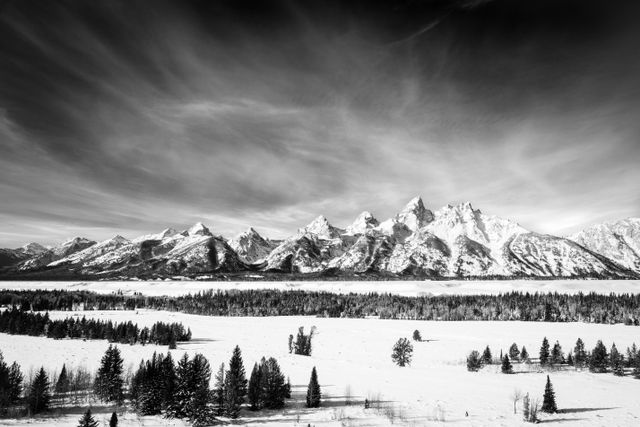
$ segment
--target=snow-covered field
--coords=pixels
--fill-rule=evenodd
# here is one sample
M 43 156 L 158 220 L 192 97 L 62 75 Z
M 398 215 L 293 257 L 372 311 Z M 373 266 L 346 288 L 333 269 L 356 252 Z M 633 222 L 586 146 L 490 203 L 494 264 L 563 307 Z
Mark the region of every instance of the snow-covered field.
M 185 352 L 205 354 L 215 371 L 220 363 L 227 362 L 235 345 L 241 346 L 247 374 L 262 356 L 275 356 L 293 384 L 293 397 L 285 410 L 254 413 L 245 411 L 239 425 L 295 426 L 390 425 L 393 412 L 396 425 L 414 425 L 507 426 L 522 425 L 520 411 L 515 415 L 509 397 L 516 388 L 530 393 L 531 397 L 541 399 L 547 374 L 535 372 L 504 375 L 492 368 L 474 374 L 467 372 L 464 360 L 469 351 L 490 346 L 496 356 L 515 341 L 520 347 L 524 344 L 533 356 L 537 355 L 543 337 L 547 336 L 552 345 L 558 339 L 567 352 L 580 336 L 590 350 L 600 338 L 608 348 L 614 341 L 620 350 L 640 341 L 640 329 L 631 326 L 572 323 L 510 322 L 436 322 L 368 319 L 338 319 L 299 317 L 211 317 L 141 310 L 135 311 L 84 312 L 73 314 L 117 321 L 131 320 L 140 325 L 150 325 L 157 321 L 179 321 L 193 329 L 193 342 L 179 344 L 173 352 L 176 360 Z M 573 371 L 550 373 L 561 413 L 542 419 L 551 422 L 561 421 L 569 426 L 640 426 L 640 381 L 629 377 L 619 378 L 612 375 Z M 95 369 L 107 345 L 105 341 L 61 340 L 0 334 L 0 348 L 8 361 L 18 360 L 25 371 L 43 364 L 51 370 L 60 368 L 63 363 Z M 433 341 L 414 343 L 413 365 L 405 368 L 395 367 L 390 358 L 392 345 L 400 336 L 409 338 L 415 329 L 420 330 L 423 338 Z M 300 326 L 317 326 L 312 357 L 288 354 L 287 339 Z M 316 366 L 324 397 L 323 408 L 315 410 L 304 409 L 304 396 L 312 366 Z M 167 348 L 120 345 L 126 364 L 137 365 L 142 358 Z M 157 418 L 139 419 L 130 413 L 122 425 L 180 425 Z M 363 410 L 364 398 L 380 395 L 390 409 L 385 411 Z M 55 419 L 42 420 L 41 425 L 77 425 L 78 414 Z M 347 388 L 351 389 L 353 405 L 345 406 Z M 69 312 L 51 312 L 53 319 L 68 316 Z M 13 421 L 20 426 L 28 421 Z
M 556 292 L 572 294 L 580 292 L 619 293 L 640 293 L 640 280 L 512 280 L 498 281 L 429 281 L 304 281 L 287 281 L 271 282 L 265 281 L 243 282 L 213 282 L 184 280 L 186 281 L 96 281 L 92 282 L 74 281 L 0 281 L 0 289 L 52 289 L 85 290 L 101 293 L 108 293 L 120 291 L 126 294 L 137 292 L 147 295 L 168 295 L 175 296 L 207 290 L 256 289 L 268 289 L 322 291 L 338 293 L 353 293 L 386 292 L 408 296 L 454 294 L 472 295 L 477 294 L 498 294 L 512 291 L 531 292 Z

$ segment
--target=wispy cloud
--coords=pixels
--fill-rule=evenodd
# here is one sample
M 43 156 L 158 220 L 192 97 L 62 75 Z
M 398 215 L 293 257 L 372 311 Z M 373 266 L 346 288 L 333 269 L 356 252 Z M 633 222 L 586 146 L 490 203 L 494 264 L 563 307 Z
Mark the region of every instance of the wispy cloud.
M 256 13 L 230 1 L 195 9 L 191 4 L 160 2 L 152 11 L 142 2 L 99 2 L 91 5 L 18 2 L 9 4 L 0 18 L 0 220 L 0 246 L 15 246 L 31 239 L 50 243 L 80 234 L 102 240 L 120 231 L 130 237 L 172 226 L 180 228 L 198 220 L 208 222 L 217 233 L 231 235 L 251 225 L 274 237 L 285 237 L 320 213 L 345 226 L 364 208 L 383 219 L 392 215 L 409 199 L 419 193 L 431 208 L 467 200 L 487 212 L 514 218 L 531 230 L 564 234 L 592 222 L 640 214 L 638 189 L 640 61 L 634 53 L 636 27 L 626 20 L 629 11 L 586 1 L 572 14 L 554 2 L 471 2 L 440 9 L 430 2 L 389 6 L 273 4 Z

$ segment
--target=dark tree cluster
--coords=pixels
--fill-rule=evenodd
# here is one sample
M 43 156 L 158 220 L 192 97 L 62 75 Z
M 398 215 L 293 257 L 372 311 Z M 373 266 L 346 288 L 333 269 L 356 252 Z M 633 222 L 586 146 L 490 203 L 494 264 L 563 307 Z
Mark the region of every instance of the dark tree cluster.
M 143 415 L 152 415 L 159 414 L 164 411 L 173 406 L 177 380 L 175 365 L 170 352 L 166 357 L 161 353 L 157 355 L 154 351 L 152 358 L 146 361 L 141 361 L 138 369 L 132 378 L 130 388 L 130 397 L 137 411 Z
M 285 399 L 291 397 L 291 385 L 285 378 L 276 359 L 272 358 L 266 359 L 263 357 L 260 362 L 254 365 L 248 384 L 248 392 L 247 397 L 252 410 L 269 409 L 279 409 L 284 407 L 285 403 Z
M 0 353 L 0 414 L 5 415 L 10 407 L 17 404 L 19 402 L 23 387 L 23 376 L 20 369 L 20 366 L 17 362 L 13 362 L 10 366 L 6 363 L 1 352 Z
M 114 294 L 104 295 L 83 291 L 0 291 L 0 304 L 17 306 L 25 310 L 105 310 L 149 308 L 205 315 L 226 316 L 263 316 L 312 315 L 326 317 L 338 317 L 361 318 L 373 315 L 386 319 L 461 321 L 465 320 L 575 322 L 640 325 L 640 294 L 613 294 L 605 295 L 594 293 L 569 295 L 557 293 L 529 293 L 513 292 L 496 295 L 445 295 L 410 297 L 383 293 L 355 294 L 336 294 L 325 292 L 264 290 L 252 290 L 208 291 L 176 297 L 160 297 Z
M 310 356 L 312 351 L 312 339 L 315 333 L 315 327 L 312 327 L 308 335 L 304 333 L 304 327 L 300 327 L 294 341 L 293 335 L 289 335 L 289 352 L 299 355 Z
M 185 329 L 181 323 L 171 323 L 157 322 L 150 328 L 146 327 L 140 328 L 130 321 L 121 323 L 82 318 L 78 319 L 71 317 L 60 320 L 51 320 L 47 313 L 43 314 L 24 311 L 15 307 L 0 313 L 0 332 L 18 335 L 45 336 L 49 338 L 60 339 L 68 338 L 75 339 L 105 339 L 111 342 L 126 344 L 144 344 L 169 345 L 174 344 L 178 341 L 188 341 L 192 338 L 190 329 Z

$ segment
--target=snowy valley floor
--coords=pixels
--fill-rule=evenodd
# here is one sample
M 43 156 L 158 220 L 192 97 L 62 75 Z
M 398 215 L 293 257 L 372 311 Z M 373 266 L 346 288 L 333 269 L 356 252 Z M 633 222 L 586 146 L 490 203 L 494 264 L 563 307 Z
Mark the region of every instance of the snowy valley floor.
M 488 344 L 496 356 L 515 342 L 536 357 L 544 335 L 553 344 L 557 339 L 567 352 L 580 336 L 590 350 L 600 338 L 609 349 L 614 341 L 620 350 L 635 342 L 640 345 L 640 329 L 632 326 L 573 323 L 507 322 L 439 322 L 363 319 L 338 319 L 299 317 L 211 317 L 141 310 L 134 311 L 78 312 L 51 312 L 53 319 L 71 315 L 123 321 L 130 320 L 139 325 L 150 325 L 156 321 L 179 321 L 193 330 L 193 341 L 179 344 L 173 355 L 176 360 L 185 352 L 192 354 L 199 352 L 209 359 L 214 372 L 221 362 L 227 363 L 236 343 L 241 347 L 247 373 L 262 356 L 275 356 L 293 385 L 293 396 L 284 410 L 253 413 L 245 409 L 236 425 L 284 426 L 389 426 L 393 417 L 395 425 L 419 426 L 428 425 L 489 426 L 529 425 L 521 422 L 521 407 L 518 403 L 518 414 L 514 415 L 510 396 L 516 388 L 541 400 L 547 373 L 532 372 L 503 375 L 493 366 L 476 373 L 466 372 L 465 357 L 473 349 L 481 350 Z M 543 422 L 580 426 L 640 426 L 640 380 L 586 372 L 564 371 L 550 373 L 561 413 L 542 417 Z M 95 369 L 108 344 L 104 341 L 60 340 L 0 334 L 0 349 L 8 361 L 18 360 L 25 372 L 43 365 L 51 371 L 60 369 L 63 363 Z M 392 346 L 399 337 L 409 337 L 416 328 L 428 342 L 414 343 L 414 357 L 410 367 L 401 368 L 394 365 L 390 357 Z M 317 328 L 311 357 L 288 354 L 287 339 L 300 326 Z M 317 411 L 304 408 L 304 396 L 312 366 L 317 367 L 323 394 L 323 407 Z M 155 351 L 166 352 L 166 347 L 120 345 L 125 364 L 136 367 L 142 357 L 147 358 Z M 1 420 L 1 425 L 77 425 L 78 413 L 66 416 L 36 420 Z M 179 421 L 165 420 L 155 417 L 139 417 L 129 413 L 122 417 L 122 426 L 182 425 Z M 386 410 L 363 409 L 364 398 L 380 395 Z M 350 387 L 352 405 L 345 405 Z M 99 414 L 98 419 L 106 419 L 107 414 Z
M 437 295 L 463 295 L 496 294 L 514 291 L 527 292 L 556 292 L 570 294 L 581 292 L 586 293 L 594 291 L 602 294 L 617 293 L 625 293 L 636 294 L 640 293 L 640 280 L 494 280 L 394 281 L 279 281 L 275 282 L 263 281 L 237 282 L 178 280 L 150 281 L 0 281 L 0 289 L 26 290 L 31 289 L 51 290 L 55 289 L 84 290 L 101 293 L 121 292 L 125 294 L 141 293 L 145 295 L 156 296 L 162 295 L 176 296 L 210 290 L 278 289 L 283 290 L 320 291 L 338 293 L 367 293 L 371 292 L 386 293 L 408 296 Z

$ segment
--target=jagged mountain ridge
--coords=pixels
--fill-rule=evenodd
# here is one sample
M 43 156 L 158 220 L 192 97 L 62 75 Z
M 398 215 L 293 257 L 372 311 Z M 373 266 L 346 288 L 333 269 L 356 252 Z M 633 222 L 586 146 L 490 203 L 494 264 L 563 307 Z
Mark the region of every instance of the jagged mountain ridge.
M 347 275 L 356 274 L 428 277 L 561 277 L 640 278 L 640 219 L 635 218 L 593 226 L 569 238 L 532 233 L 511 220 L 485 214 L 468 203 L 444 207 L 434 212 L 426 208 L 421 198 L 415 197 L 391 219 L 380 222 L 366 210 L 344 229 L 333 225 L 323 216 L 318 217 L 289 238 L 279 241 L 266 240 L 252 227 L 228 241 L 221 236 L 216 236 L 201 222 L 182 232 L 170 229 L 129 240 L 119 235 L 99 243 L 83 238 L 73 239 L 51 249 L 34 244 L 16 250 L 0 249 L 0 261 L 5 273 L 18 274 L 61 272 L 80 276 L 129 277 L 166 277 L 249 272 Z

